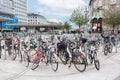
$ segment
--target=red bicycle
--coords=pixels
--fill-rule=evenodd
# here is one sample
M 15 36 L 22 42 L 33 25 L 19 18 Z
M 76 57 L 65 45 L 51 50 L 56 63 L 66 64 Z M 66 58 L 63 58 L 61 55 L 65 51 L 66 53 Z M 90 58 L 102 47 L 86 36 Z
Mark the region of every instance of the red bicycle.
M 35 54 L 31 56 L 34 56 L 33 63 L 31 69 L 34 70 L 38 67 L 40 62 L 45 62 L 47 65 L 49 63 L 50 64 L 53 71 L 57 71 L 58 69 L 58 58 L 56 54 L 56 50 L 55 47 L 51 46 L 52 45 L 47 45 L 46 49 L 45 47 L 45 52 L 43 49 L 43 51 L 39 48 L 35 53 Z
M 33 63 L 31 69 L 34 70 L 38 67 L 40 62 L 41 62 L 46 58 L 44 53 L 39 49 L 40 50 L 36 50 L 35 54 L 32 55 L 33 58 L 34 56 Z

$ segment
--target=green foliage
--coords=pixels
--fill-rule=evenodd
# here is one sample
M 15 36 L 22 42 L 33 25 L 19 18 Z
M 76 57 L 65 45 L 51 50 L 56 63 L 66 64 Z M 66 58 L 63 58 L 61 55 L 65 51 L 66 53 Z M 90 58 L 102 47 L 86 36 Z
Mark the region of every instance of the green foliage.
M 88 21 L 85 17 L 85 15 L 82 9 L 78 8 L 74 10 L 71 16 L 70 21 L 74 23 L 78 26 L 79 26 L 80 29 L 80 26 L 85 25 Z
M 103 17 L 103 22 L 107 24 L 112 26 L 114 28 L 117 26 L 115 25 L 120 25 L 120 12 L 116 9 L 108 9 L 110 10 L 106 10 L 103 15 L 104 19 Z
M 64 27 L 68 32 L 70 28 L 71 30 L 71 25 L 67 22 L 64 23 Z

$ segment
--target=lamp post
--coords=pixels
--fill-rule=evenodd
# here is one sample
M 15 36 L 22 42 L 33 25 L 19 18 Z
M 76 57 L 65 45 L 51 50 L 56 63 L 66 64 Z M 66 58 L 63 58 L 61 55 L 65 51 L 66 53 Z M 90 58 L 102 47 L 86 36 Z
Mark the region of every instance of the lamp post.
M 88 8 L 86 7 L 84 11 L 85 20 L 88 20 Z M 86 29 L 84 30 L 88 30 L 87 25 L 89 24 L 86 24 L 84 28 Z

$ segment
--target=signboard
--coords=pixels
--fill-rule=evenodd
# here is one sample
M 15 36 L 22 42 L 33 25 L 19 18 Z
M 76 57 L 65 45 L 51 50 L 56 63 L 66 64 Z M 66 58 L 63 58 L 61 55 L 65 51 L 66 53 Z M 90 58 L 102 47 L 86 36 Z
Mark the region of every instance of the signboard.
M 8 16 L 2 16 L 2 18 L 8 18 L 12 20 L 13 21 L 7 22 L 2 22 L 2 29 L 13 29 L 17 27 L 14 26 L 6 26 L 6 24 L 17 24 L 18 22 L 18 18 L 11 18 Z
M 21 27 L 20 29 L 21 31 L 25 31 L 27 29 L 25 27 Z
M 44 31 L 46 29 L 44 28 L 40 28 L 40 31 Z

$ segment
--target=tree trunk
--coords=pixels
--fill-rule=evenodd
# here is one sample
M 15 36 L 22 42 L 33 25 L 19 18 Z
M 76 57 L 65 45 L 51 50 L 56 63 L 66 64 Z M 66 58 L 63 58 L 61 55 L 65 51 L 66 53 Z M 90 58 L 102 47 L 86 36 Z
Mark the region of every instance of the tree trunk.
M 115 25 L 113 23 L 113 31 L 115 29 Z
M 80 33 L 80 23 L 79 25 L 79 29 L 78 29 Z

